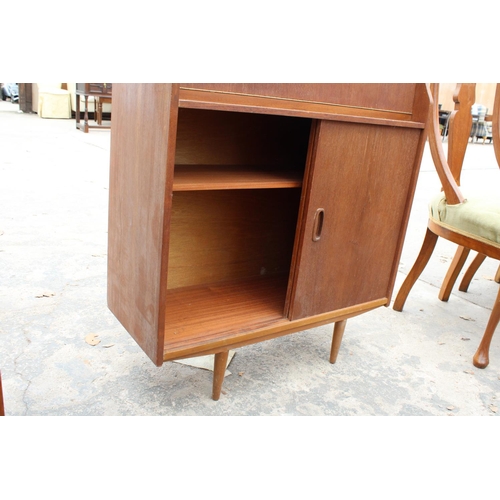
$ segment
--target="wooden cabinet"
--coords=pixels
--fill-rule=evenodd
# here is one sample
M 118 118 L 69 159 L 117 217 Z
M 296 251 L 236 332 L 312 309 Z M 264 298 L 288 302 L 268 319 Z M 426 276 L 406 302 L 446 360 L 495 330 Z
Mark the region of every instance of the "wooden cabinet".
M 425 139 L 425 122 L 429 101 L 424 84 L 114 84 L 113 93 L 109 222 L 108 284 L 108 307 L 158 367 L 165 361 L 215 353 L 214 399 L 218 399 L 227 350 L 328 323 L 336 323 L 335 360 L 346 319 L 390 302 Z

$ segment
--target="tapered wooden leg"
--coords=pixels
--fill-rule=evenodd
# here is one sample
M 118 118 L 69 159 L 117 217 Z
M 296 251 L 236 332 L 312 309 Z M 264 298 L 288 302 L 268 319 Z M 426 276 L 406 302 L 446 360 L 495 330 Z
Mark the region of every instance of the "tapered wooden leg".
M 467 269 L 461 282 L 459 288 L 459 290 L 466 293 L 471 282 L 473 277 L 479 268 L 486 258 L 486 255 L 478 253 Z
M 489 363 L 489 348 L 494 332 L 500 321 L 500 289 L 499 289 L 491 314 L 482 339 L 473 359 L 473 364 L 478 368 L 485 368 Z
M 402 311 L 403 308 L 408 295 L 412 288 L 427 264 L 435 248 L 438 237 L 428 227 L 426 233 L 422 247 L 416 261 L 403 283 L 399 291 L 393 306 L 393 309 L 397 311 Z
M 225 370 L 226 370 L 229 351 L 224 351 L 219 353 L 215 354 L 214 364 L 213 385 L 212 399 L 215 401 L 219 400 L 223 382 L 224 378 Z
M 454 257 L 441 286 L 438 296 L 440 300 L 444 301 L 448 301 L 452 290 L 458 276 L 461 271 L 471 249 L 459 246 L 456 251 Z
M 496 281 L 494 282 L 500 283 L 500 265 L 497 270 L 497 272 L 494 279 Z
M 337 358 L 343 336 L 347 322 L 347 320 L 342 320 L 344 321 L 335 322 L 334 327 L 330 357 L 330 363 L 335 363 Z

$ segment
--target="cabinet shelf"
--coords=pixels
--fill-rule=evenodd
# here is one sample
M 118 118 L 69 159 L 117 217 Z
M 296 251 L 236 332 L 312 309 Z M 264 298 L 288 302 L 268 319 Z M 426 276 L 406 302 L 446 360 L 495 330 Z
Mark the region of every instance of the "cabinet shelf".
M 295 170 L 288 170 L 255 166 L 196 165 L 175 165 L 173 191 L 180 191 L 246 189 L 297 188 L 302 186 L 302 180 L 303 172 Z
M 288 279 L 288 275 L 280 275 L 257 277 L 205 285 L 187 287 L 169 290 L 166 301 L 165 352 L 190 347 L 190 345 L 203 343 L 232 334 L 249 331 L 283 319 Z

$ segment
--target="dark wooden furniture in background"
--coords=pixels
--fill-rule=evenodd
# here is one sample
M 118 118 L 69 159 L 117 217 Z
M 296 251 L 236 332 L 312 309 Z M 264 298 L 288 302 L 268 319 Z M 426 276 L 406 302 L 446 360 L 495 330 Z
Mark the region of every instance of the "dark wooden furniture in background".
M 426 136 L 425 129 L 429 100 L 425 84 L 118 84 L 114 85 L 111 145 L 108 271 L 108 307 L 156 365 L 171 360 L 215 353 L 215 365 L 212 398 L 219 399 L 228 350 L 325 324 L 335 323 L 330 360 L 335 362 L 347 319 L 390 303 Z
M 110 125 L 102 125 L 102 102 L 100 102 L 100 98 L 106 99 L 106 102 L 111 102 L 112 96 L 112 83 L 76 83 L 76 127 L 87 134 L 90 128 L 110 128 Z M 97 124 L 93 125 L 88 125 L 88 99 L 90 96 L 94 96 L 94 118 Z M 81 113 L 80 98 L 84 98 L 84 120 L 82 124 L 80 113 Z
M 19 91 L 19 109 L 25 113 L 32 113 L 33 100 L 32 91 L 32 83 L 18 83 Z
M 96 105 L 95 109 L 96 113 L 96 121 L 98 125 L 102 125 L 103 109 L 103 104 L 107 103 L 111 104 L 112 100 L 111 97 L 107 97 L 97 96 L 95 98 Z

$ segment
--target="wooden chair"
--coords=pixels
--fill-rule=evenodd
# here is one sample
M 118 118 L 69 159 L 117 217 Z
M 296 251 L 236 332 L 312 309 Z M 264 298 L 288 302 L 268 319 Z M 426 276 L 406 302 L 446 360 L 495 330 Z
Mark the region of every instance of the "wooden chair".
M 460 175 L 467 145 L 469 141 L 472 120 L 471 109 L 475 96 L 475 84 L 458 84 L 454 95 L 455 109 L 450 117 L 448 147 L 448 159 L 444 154 L 438 122 L 438 100 L 439 84 L 432 84 L 429 88 L 432 100 L 428 125 L 428 139 L 433 160 L 442 185 L 443 191 L 430 202 L 428 225 L 422 248 L 415 263 L 401 286 L 393 307 L 397 311 L 402 311 L 409 292 L 429 261 L 439 236 L 459 245 L 451 265 L 441 287 L 439 298 L 446 301 L 470 251 L 473 250 L 479 253 L 464 277 L 463 285 L 466 290 L 476 270 L 487 256 L 500 260 L 500 199 L 481 195 L 466 197 L 460 189 Z M 473 358 L 474 365 L 479 368 L 485 368 L 489 363 L 489 348 L 493 334 L 500 320 L 500 290 L 499 290 L 481 342 Z M 499 126 L 500 104 L 500 84 L 497 84 L 493 116 L 493 141 L 496 158 L 500 166 L 500 135 Z

